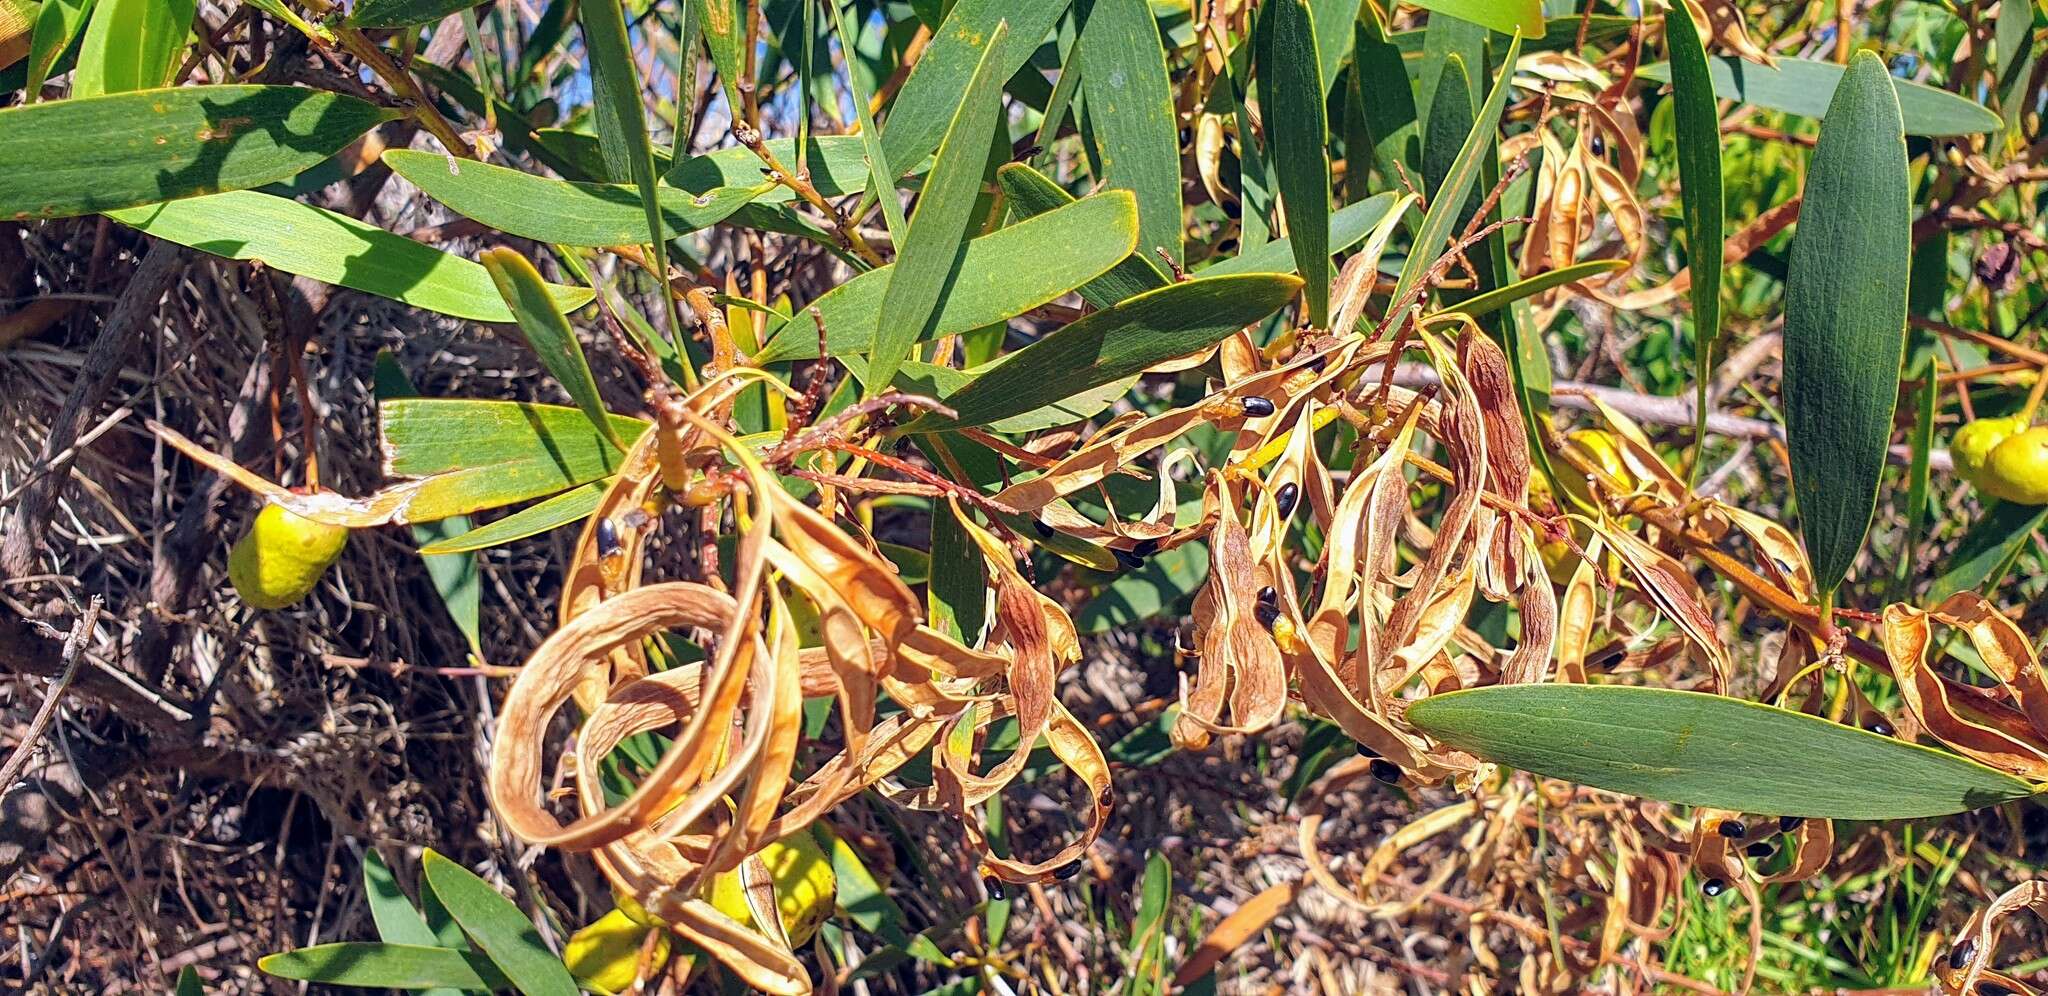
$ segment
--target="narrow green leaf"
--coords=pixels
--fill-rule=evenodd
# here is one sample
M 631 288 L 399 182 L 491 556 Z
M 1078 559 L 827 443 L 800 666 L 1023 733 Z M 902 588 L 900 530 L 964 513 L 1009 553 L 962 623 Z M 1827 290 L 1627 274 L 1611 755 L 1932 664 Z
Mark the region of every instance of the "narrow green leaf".
M 886 387 L 915 344 L 930 336 L 929 328 L 938 316 L 946 280 L 961 250 L 980 190 L 990 138 L 1000 119 L 1002 76 L 997 75 L 995 59 L 1008 26 L 998 22 L 946 132 L 893 266 L 869 355 L 871 379 L 866 383 L 870 395 Z
M 58 60 L 77 37 L 94 5 L 95 0 L 44 0 L 37 13 L 28 55 L 24 103 L 39 101 L 43 86 Z
M 258 961 L 259 970 L 281 978 L 350 986 L 410 990 L 426 990 L 446 987 L 461 990 L 489 990 L 476 956 L 440 947 L 363 942 L 345 942 L 314 946 L 267 956 Z
M 343 23 L 355 28 L 396 28 L 437 22 L 448 15 L 476 6 L 481 0 L 356 0 L 353 10 Z
M 1166 285 L 1169 281 L 1141 250 L 1126 257 L 1105 274 L 1080 286 L 1077 291 L 1091 306 L 1102 308 L 1139 293 Z M 1076 198 L 1043 174 L 1022 163 L 1008 163 L 998 169 L 997 179 L 1013 209 L 1022 218 L 1034 217 L 1075 202 Z M 1142 218 L 1143 206 L 1141 201 L 1138 209 L 1140 213 L 1140 245 L 1143 246 Z
M 1503 34 L 1518 34 L 1531 39 L 1544 37 L 1546 29 L 1542 0 L 1411 0 L 1417 6 L 1484 26 Z
M 496 547 L 584 520 L 598 507 L 611 480 L 607 478 L 578 486 L 487 524 L 422 545 L 419 552 L 427 556 L 443 556 Z
M 879 936 L 893 944 L 903 945 L 909 941 L 904 927 L 906 918 L 903 911 L 865 865 L 856 851 L 821 821 L 813 826 L 824 848 L 829 851 L 837 886 L 836 903 L 862 930 Z
M 422 560 L 438 596 L 475 654 L 481 657 L 480 608 L 480 587 L 476 557 L 469 555 L 429 555 L 423 553 Z M 418 392 L 390 350 L 381 350 L 376 357 L 373 374 L 373 393 L 379 403 L 389 399 L 418 396 Z M 413 524 L 410 528 L 416 544 L 425 547 L 438 541 L 462 535 L 470 530 L 470 523 L 466 516 L 452 516 L 436 521 Z M 384 937 L 398 943 L 424 943 L 400 937 Z M 371 875 L 368 863 L 364 875 Z
M 615 182 L 633 184 L 640 190 L 646 211 L 642 243 L 653 237 L 659 252 L 660 206 L 655 194 L 653 151 L 645 121 L 642 88 L 627 32 L 621 0 L 582 0 L 578 13 L 591 66 L 592 112 L 608 177 Z
M 1720 329 L 1719 297 L 1723 268 L 1724 213 L 1718 113 L 1704 47 L 1692 18 L 1676 9 L 1664 19 L 1672 67 L 1676 125 L 1675 132 L 1682 204 L 1692 279 L 1690 294 L 1695 331 L 1694 376 L 1696 384 L 1694 452 L 1689 471 L 1690 479 L 1697 479 L 1706 433 L 1708 391 Z
M 156 237 L 227 258 L 259 260 L 275 269 L 359 290 L 451 316 L 489 322 L 508 322 L 514 319 L 482 266 L 325 209 L 254 191 L 234 191 L 105 213 L 111 218 Z M 548 293 L 559 307 L 573 309 L 588 303 L 595 295 L 583 288 L 548 285 Z
M 834 29 L 846 58 L 848 87 L 860 129 L 860 137 L 871 175 L 870 189 L 879 201 L 892 244 L 900 244 L 907 227 L 900 198 L 895 194 L 895 180 L 898 174 L 892 170 L 870 107 L 870 96 L 862 75 L 855 67 L 859 33 L 847 21 L 841 0 L 825 0 L 833 15 Z
M 746 5 L 732 0 L 689 0 L 693 16 L 700 29 L 726 97 L 728 112 L 741 106 L 741 98 L 737 89 L 743 77 Z
M 1178 264 L 1182 259 L 1182 211 L 1180 159 L 1172 89 L 1157 25 L 1147 0 L 1094 0 L 1071 59 L 1081 64 L 1081 89 L 1094 126 L 1103 171 L 1100 178 L 1107 187 L 1133 191 L 1138 203 L 1141 255 L 1163 250 Z
M 868 188 L 869 172 L 861 139 L 855 136 L 814 136 L 804 148 L 802 166 L 821 195 L 835 197 L 859 193 Z M 678 161 L 665 172 L 663 179 L 668 185 L 694 194 L 705 193 L 721 187 L 751 187 L 762 182 L 762 160 L 748 148 L 732 147 Z M 764 145 L 782 164 L 798 169 L 797 146 L 793 139 L 773 139 Z M 795 195 L 779 184 L 756 200 L 760 204 L 788 202 Z
M 84 214 L 261 185 L 284 179 L 320 163 L 393 114 L 357 98 L 302 87 L 222 85 L 189 87 L 49 102 L 0 110 L 0 216 L 4 219 L 49 218 Z
M 964 388 L 943 400 L 959 414 L 951 420 L 926 415 L 914 427 L 927 431 L 940 428 L 983 425 L 1043 407 L 1075 393 L 1136 374 L 1161 361 L 1194 352 L 1276 312 L 1303 286 L 1300 278 L 1282 274 L 1245 274 L 1192 279 L 1142 294 L 1069 324 L 994 364 Z
M 611 423 L 574 329 L 549 292 L 549 287 L 529 260 L 509 247 L 485 250 L 480 258 L 512 313 L 525 340 L 590 421 L 623 451 L 625 447 Z
M 1431 198 L 1438 196 L 1446 179 L 1450 176 L 1467 137 L 1473 134 L 1475 108 L 1466 63 L 1460 54 L 1450 52 L 1442 62 L 1440 74 L 1431 88 L 1432 96 L 1428 103 L 1428 117 L 1424 127 L 1422 157 L 1425 189 Z M 1462 231 L 1478 207 L 1481 197 L 1475 185 L 1468 193 L 1453 223 L 1453 231 Z
M 2033 536 L 2048 520 L 2048 506 L 2030 506 L 2007 502 L 1999 502 L 1992 505 L 1971 525 L 1945 563 L 1942 572 L 1929 587 L 1926 598 L 1929 605 L 1960 591 L 1984 592 L 2009 571 L 2019 555 L 2028 548 Z
M 201 981 L 195 969 L 188 965 L 181 969 L 176 981 L 175 996 L 204 996 L 204 989 Z
M 1358 244 L 1384 219 L 1387 212 L 1396 202 L 1396 195 L 1384 192 L 1336 212 L 1331 219 L 1331 247 L 1333 251 L 1345 251 Z M 1295 257 L 1290 239 L 1280 239 L 1249 248 L 1238 255 L 1212 264 L 1200 270 L 1197 275 L 1206 277 L 1242 273 L 1292 273 Z
M 1819 591 L 1829 598 L 1845 576 L 1869 529 L 1892 427 L 1903 348 L 1911 247 L 1911 215 L 1905 146 L 1898 103 L 1881 57 L 1864 51 L 1856 56 L 1830 107 L 1806 177 L 1801 218 L 1791 244 L 1785 304 L 1783 397 L 1793 483 L 1803 537 Z
M 1494 133 L 1511 87 L 1512 72 L 1503 71 L 1498 76 L 1456 158 L 1425 213 L 1410 253 L 1399 276 L 1392 300 L 1401 303 L 1448 245 L 1456 220 L 1482 169 L 1482 158 L 1494 149 Z M 1516 35 L 1500 64 L 1505 67 L 1514 67 L 1519 57 L 1521 38 Z
M 922 338 L 956 334 L 1001 322 L 1056 299 L 1103 274 L 1133 252 L 1137 237 L 1136 205 L 1127 191 L 1112 191 L 1089 197 L 969 241 L 954 263 L 935 315 Z M 858 276 L 813 301 L 828 331 L 827 352 L 835 357 L 866 352 L 878 332 L 881 305 L 897 264 L 892 264 Z M 754 360 L 758 364 L 817 357 L 817 330 L 805 309 L 778 329 Z M 1061 252 L 1046 253 L 1046 246 L 1061 246 Z
M 624 184 L 583 183 L 545 178 L 518 170 L 415 150 L 394 149 L 383 153 L 385 163 L 428 195 L 458 213 L 505 233 L 539 241 L 571 246 L 610 246 L 643 244 L 648 240 L 645 206 L 636 187 Z M 750 187 L 718 187 L 696 195 L 663 184 L 658 187 L 664 240 L 714 225 L 777 186 L 763 183 Z
M 169 84 L 190 38 L 197 0 L 102 0 L 96 5 L 85 33 L 72 86 L 73 97 L 86 97 L 163 87 Z
M 957 638 L 976 639 L 985 624 L 988 585 L 985 575 L 983 558 L 950 504 L 934 501 L 930 514 L 929 541 L 932 568 L 927 589 L 928 613 L 931 625 Z M 955 445 L 969 445 L 962 440 Z
M 417 398 L 389 400 L 380 405 L 384 472 L 390 477 L 430 479 L 410 505 L 411 520 L 427 521 L 552 495 L 615 474 L 624 455 L 575 408 L 491 400 Z M 621 416 L 610 417 L 617 436 L 631 442 L 647 429 L 649 423 Z
M 1431 736 L 1493 762 L 1602 789 L 1665 801 L 1768 815 L 1874 820 L 1939 816 L 2032 796 L 2032 785 L 1956 755 L 1760 703 L 1697 692 L 1614 685 L 1523 684 L 1480 688 L 1430 696 L 1411 705 L 1406 718 Z
M 912 168 L 937 149 L 986 55 L 999 84 L 1021 69 L 1068 7 L 1068 0 L 1035 0 L 1025 4 L 1010 0 L 955 0 L 893 101 L 882 135 L 887 160 L 897 171 Z M 995 33 L 999 23 L 1007 21 L 1007 29 L 1000 37 Z
M 366 899 L 380 938 L 388 943 L 424 946 L 438 946 L 438 940 L 412 903 L 403 893 L 388 866 L 376 850 L 368 849 L 364 853 L 363 872 Z
M 1418 120 L 1413 91 L 1400 49 L 1391 41 L 1377 4 L 1364 4 L 1355 27 L 1349 102 L 1357 109 L 1372 145 L 1373 166 L 1384 180 L 1398 176 L 1395 163 L 1406 167 L 1414 161 L 1410 149 L 1417 135 Z
M 1328 324 L 1331 271 L 1329 256 L 1330 176 L 1326 106 L 1318 70 L 1319 60 L 1314 17 L 1305 0 L 1270 0 L 1261 11 L 1258 72 L 1271 158 L 1298 272 L 1303 280 L 1308 323 L 1320 328 Z
M 525 996 L 578 996 L 580 990 L 561 962 L 548 948 L 527 916 L 494 888 L 458 864 L 428 848 L 423 855 L 422 866 L 426 882 L 473 941 Z
M 1729 56 L 1714 56 L 1707 60 L 1716 96 L 1811 118 L 1823 118 L 1832 106 L 1832 97 L 1844 76 L 1845 68 L 1832 62 L 1780 56 L 1777 68 L 1768 67 Z M 1956 136 L 1993 131 L 2000 126 L 1998 115 L 1963 96 L 1912 81 L 1893 79 L 1906 134 L 1929 136 Z M 1659 83 L 1671 81 L 1671 66 L 1661 63 L 1640 68 L 1638 77 Z
M 1324 95 L 1330 94 L 1339 73 L 1353 51 L 1354 37 L 1354 25 L 1359 17 L 1361 0 L 1317 0 L 1311 5 L 1315 18 L 1315 35 L 1318 40 L 1319 77 Z
M 1504 287 L 1461 300 L 1429 316 L 1458 312 L 1476 318 L 1499 310 L 1515 302 L 1535 295 L 1551 288 L 1624 269 L 1629 265 L 1628 260 L 1604 259 L 1586 261 L 1539 273 Z

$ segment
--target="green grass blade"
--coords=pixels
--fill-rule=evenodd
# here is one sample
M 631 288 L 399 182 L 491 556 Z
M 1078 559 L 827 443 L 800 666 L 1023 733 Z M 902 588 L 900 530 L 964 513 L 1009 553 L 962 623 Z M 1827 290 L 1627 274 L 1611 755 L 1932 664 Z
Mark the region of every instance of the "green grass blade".
M 517 906 L 467 869 L 430 849 L 423 854 L 422 865 L 426 882 L 466 933 L 524 996 L 578 996 L 580 990 L 559 958 L 548 949 L 531 922 Z
M 988 158 L 990 140 L 1000 121 L 1002 77 L 997 74 L 996 58 L 1007 30 L 1006 22 L 997 23 L 943 139 L 892 268 L 869 354 L 871 376 L 865 383 L 870 396 L 886 388 L 915 344 L 928 337 L 928 329 L 939 313 L 947 278 L 967 236 Z
M 943 400 L 959 414 L 954 420 L 928 416 L 912 426 L 920 430 L 983 425 L 1039 408 L 1095 386 L 1132 376 L 1163 360 L 1192 353 L 1276 312 L 1303 286 L 1300 278 L 1282 274 L 1244 274 L 1192 279 L 1140 295 L 1077 320 L 990 366 L 970 383 Z
M 514 318 L 482 266 L 335 212 L 264 193 L 244 190 L 107 212 L 115 220 L 153 236 L 226 258 L 260 260 L 274 269 L 362 291 L 451 316 L 486 322 L 510 322 Z M 593 293 L 583 288 L 548 285 L 548 294 L 560 308 L 574 310 L 592 301 Z
M 2030 784 L 1950 753 L 1763 704 L 1699 692 L 1612 685 L 1527 684 L 1481 688 L 1432 696 L 1412 704 L 1406 717 L 1428 735 L 1494 762 L 1542 775 L 1645 798 L 1759 814 L 1869 820 L 1938 816 L 2012 801 L 2034 794 Z
M 1106 187 L 1133 191 L 1138 203 L 1141 256 L 1162 250 L 1177 264 L 1183 260 L 1181 174 L 1173 92 L 1156 23 L 1147 0 L 1094 0 L 1072 58 L 1081 64 L 1080 84 L 1094 128 Z
M 1898 104 L 1882 59 L 1867 52 L 1858 54 L 1828 110 L 1807 176 L 1800 221 L 1791 243 L 1785 306 L 1783 395 L 1794 492 L 1807 553 L 1824 600 L 1841 584 L 1869 529 L 1892 427 L 1903 347 L 1911 247 L 1911 219 L 1905 146 Z
M 1672 60 L 1676 142 L 1682 205 L 1692 280 L 1690 292 L 1695 331 L 1694 348 L 1696 392 L 1694 448 L 1687 479 L 1697 481 L 1706 435 L 1707 406 L 1714 351 L 1720 332 L 1719 299 L 1723 268 L 1724 211 L 1718 114 L 1704 47 L 1692 18 L 1679 8 L 1665 17 L 1667 42 Z
M 573 328 L 533 264 L 515 250 L 504 248 L 486 249 L 480 258 L 513 315 L 526 342 L 596 428 L 621 449 L 625 448 L 605 409 L 592 373 Z
M 1270 0 L 1261 13 L 1258 72 L 1268 135 L 1268 144 L 1297 270 L 1304 282 L 1305 309 L 1309 323 L 1319 328 L 1328 325 L 1331 270 L 1329 261 L 1330 175 L 1326 105 L 1318 71 L 1319 59 L 1314 17 L 1305 0 Z
M 291 86 L 220 85 L 70 99 L 0 110 L 0 218 L 21 219 L 71 216 L 252 187 L 285 179 L 320 163 L 395 114 L 354 97 Z
M 1424 274 L 1445 248 L 1454 231 L 1456 219 L 1482 170 L 1481 158 L 1494 148 L 1493 135 L 1511 88 L 1512 71 L 1503 71 L 1497 78 L 1458 154 L 1423 218 L 1411 251 L 1399 276 L 1392 300 L 1401 303 L 1419 283 Z M 1516 35 L 1500 65 L 1511 68 L 1517 63 L 1522 39 Z

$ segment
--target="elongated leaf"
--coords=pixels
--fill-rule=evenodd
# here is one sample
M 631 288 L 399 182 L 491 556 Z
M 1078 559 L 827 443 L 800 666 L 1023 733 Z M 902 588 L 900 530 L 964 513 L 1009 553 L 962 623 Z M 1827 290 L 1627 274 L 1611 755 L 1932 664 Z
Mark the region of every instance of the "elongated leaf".
M 526 341 L 595 427 L 623 450 L 624 446 L 606 412 L 592 373 L 572 326 L 550 293 L 550 289 L 530 261 L 513 249 L 499 248 L 484 251 L 481 259 L 514 317 Z
M 204 996 L 204 989 L 201 981 L 195 969 L 188 965 L 181 969 L 177 978 L 174 991 L 176 996 Z
M 887 386 L 915 343 L 929 337 L 928 329 L 938 316 L 945 282 L 960 252 L 980 189 L 992 131 L 998 125 L 1003 77 L 997 75 L 995 58 L 1008 27 L 999 21 L 948 128 L 895 260 L 870 351 L 870 394 Z
M 892 243 L 901 242 L 907 227 L 900 198 L 895 194 L 895 179 L 900 173 L 891 167 L 870 107 L 870 96 L 862 74 L 855 67 L 858 44 L 858 24 L 848 24 L 842 0 L 825 0 L 832 14 L 834 32 L 846 57 L 848 86 L 860 131 L 860 137 L 870 172 L 870 185 L 878 199 Z
M 580 990 L 559 959 L 549 950 L 525 913 L 491 886 L 460 865 L 429 849 L 423 854 L 422 865 L 426 882 L 464 931 L 525 996 L 578 996 Z
M 1719 299 L 1723 268 L 1724 213 L 1718 113 L 1705 51 L 1694 21 L 1679 8 L 1664 19 L 1673 72 L 1677 151 L 1683 215 L 1690 254 L 1692 281 L 1690 292 L 1694 323 L 1695 431 L 1695 450 L 1690 472 L 1696 479 L 1705 437 L 1709 383 L 1720 326 Z
M 609 483 L 609 478 L 578 486 L 487 524 L 422 545 L 419 552 L 427 556 L 441 556 L 492 548 L 581 521 L 596 510 Z
M 888 163 L 896 170 L 909 170 L 937 149 L 986 54 L 997 83 L 1008 79 L 1024 65 L 1068 7 L 1068 0 L 1033 0 L 1027 4 L 1009 0 L 956 0 L 932 35 L 931 42 L 919 56 L 885 119 L 882 137 Z M 1007 21 L 1007 30 L 1000 38 L 996 35 L 997 24 Z
M 1395 202 L 1396 194 L 1382 193 L 1338 211 L 1331 219 L 1331 247 L 1333 251 L 1345 251 L 1358 244 L 1378 225 Z M 1250 248 L 1234 257 L 1214 263 L 1200 270 L 1197 274 L 1205 277 L 1232 274 L 1290 272 L 1295 259 L 1291 240 L 1279 239 Z
M 1352 54 L 1354 41 L 1354 25 L 1359 16 L 1361 0 L 1318 0 L 1311 5 L 1315 18 L 1315 34 L 1318 41 L 1319 77 L 1325 96 L 1330 93 L 1342 68 Z
M 1513 303 L 1555 287 L 1624 269 L 1629 265 L 1628 261 L 1618 259 L 1589 260 L 1543 272 L 1501 288 L 1461 300 L 1437 313 L 1459 312 L 1476 318 L 1499 310 Z
M 1503 34 L 1518 34 L 1531 39 L 1544 37 L 1546 29 L 1542 0 L 1411 0 L 1416 6 L 1455 17 L 1490 28 Z
M 1844 67 L 1831 62 L 1781 56 L 1775 69 L 1729 56 L 1718 56 L 1707 59 L 1716 96 L 1812 118 L 1823 118 L 1844 75 Z M 1993 131 L 2001 124 L 1996 114 L 1965 97 L 1916 82 L 1893 79 L 1906 134 L 1947 137 Z M 1661 63 L 1639 68 L 1639 77 L 1656 82 L 1671 81 L 1671 66 Z
M 957 419 L 922 418 L 916 427 L 924 429 L 982 425 L 1037 409 L 1080 391 L 1133 375 L 1159 362 L 1199 350 L 1277 311 L 1302 285 L 1300 278 L 1282 274 L 1244 274 L 1193 279 L 1140 295 L 1077 320 L 991 366 L 967 386 L 943 400 L 958 412 Z
M 299 87 L 224 85 L 193 87 L 47 102 L 0 111 L 0 217 L 19 219 L 78 215 L 261 185 L 289 177 L 326 159 L 393 114 L 357 98 Z
M 1329 258 L 1330 172 L 1327 154 L 1328 126 L 1319 69 L 1319 60 L 1314 16 L 1305 0 L 1271 0 L 1262 7 L 1258 71 L 1269 138 L 1268 144 L 1297 271 L 1303 280 L 1308 323 L 1320 327 L 1328 325 L 1331 276 Z
M 923 338 L 960 333 L 1006 320 L 1057 298 L 1103 274 L 1134 250 L 1137 236 L 1136 205 L 1127 191 L 1113 191 L 1092 196 L 967 242 L 942 290 L 939 306 Z M 880 307 L 896 264 L 858 276 L 812 302 L 824 319 L 831 356 L 866 352 L 878 329 Z M 817 356 L 817 331 L 807 313 L 798 313 L 756 357 L 757 364 Z M 1059 252 L 1047 252 L 1048 245 L 1061 247 Z
M 513 317 L 482 266 L 331 211 L 254 191 L 236 191 L 105 213 L 117 221 L 163 239 L 227 258 L 259 260 L 276 269 L 367 292 L 454 317 L 490 322 L 511 322 Z M 582 288 L 548 285 L 548 293 L 560 307 L 572 310 L 590 302 L 594 293 Z
M 1465 141 L 1473 132 L 1475 108 L 1466 62 L 1460 54 L 1450 53 L 1443 60 L 1440 73 L 1433 85 L 1423 136 L 1423 173 L 1426 190 L 1432 198 L 1436 197 L 1454 168 Z M 1481 202 L 1476 188 L 1469 192 L 1453 223 L 1453 231 L 1462 231 Z
M 438 22 L 446 16 L 478 5 L 481 0 L 356 0 L 352 11 L 344 21 L 348 26 L 359 28 L 384 28 L 401 27 Z
M 383 153 L 385 163 L 430 196 L 456 212 L 505 233 L 557 245 L 580 246 L 638 245 L 647 241 L 647 219 L 639 191 L 630 185 L 570 182 L 541 177 L 518 170 L 413 150 L 393 149 Z M 716 224 L 776 187 L 773 183 L 744 187 L 718 187 L 704 193 L 692 194 L 663 184 L 659 189 L 664 240 Z
M 1140 250 L 1126 257 L 1105 274 L 1077 288 L 1077 292 L 1093 307 L 1107 307 L 1135 294 L 1166 285 L 1170 281 Z M 1011 163 L 998 168 L 998 181 L 1014 210 L 1022 217 L 1034 217 L 1074 202 L 1076 198 L 1043 174 L 1022 163 Z M 1140 203 L 1140 245 L 1143 245 L 1143 207 Z
M 823 195 L 831 198 L 865 191 L 869 176 L 862 141 L 856 136 L 814 136 L 804 147 L 802 168 L 808 171 L 812 185 Z M 749 187 L 762 182 L 762 160 L 747 148 L 733 147 L 678 161 L 662 177 L 668 185 L 696 194 L 724 187 Z M 767 141 L 766 147 L 782 164 L 798 169 L 797 145 L 791 138 Z M 787 188 L 778 185 L 757 200 L 762 204 L 786 202 L 794 196 Z
M 94 5 L 94 0 L 45 0 L 37 12 L 29 50 L 24 89 L 26 102 L 31 103 L 39 99 L 44 84 L 58 60 L 77 37 Z
M 2000 501 L 1988 509 L 1972 524 L 1948 559 L 1941 574 L 1930 586 L 1925 600 L 1930 605 L 1960 591 L 1983 591 L 2008 571 L 2015 560 L 2029 545 L 2033 535 L 2048 522 L 2048 506 L 2029 506 Z
M 1395 164 L 1409 165 L 1412 161 L 1409 150 L 1416 135 L 1417 115 L 1413 92 L 1400 50 L 1388 37 L 1383 14 L 1374 3 L 1363 5 L 1355 28 L 1349 103 L 1359 116 L 1371 142 L 1374 168 L 1384 178 L 1396 177 Z
M 281 978 L 320 982 L 325 984 L 410 990 L 421 990 L 445 987 L 461 990 L 489 990 L 475 955 L 439 947 L 380 943 L 346 942 L 320 945 L 271 955 L 258 961 L 260 970 Z
M 1136 377 L 1132 375 L 1072 393 L 1044 406 L 990 422 L 986 428 L 1005 433 L 1027 433 L 1075 423 L 1099 414 L 1129 391 Z M 892 384 L 896 390 L 932 397 L 944 397 L 963 388 L 982 373 L 995 367 L 1001 360 L 969 370 L 960 370 L 912 360 L 900 368 Z M 861 358 L 848 356 L 840 359 L 856 377 L 865 381 L 867 368 Z
M 1099 150 L 1102 180 L 1108 187 L 1131 190 L 1138 200 L 1141 255 L 1163 249 L 1177 264 L 1183 257 L 1179 150 L 1173 96 L 1157 26 L 1147 0 L 1094 0 L 1073 57 L 1082 69 L 1080 84 Z
M 728 108 L 738 108 L 742 102 L 737 89 L 743 82 L 745 15 L 746 5 L 735 0 L 689 0 L 693 17 L 700 29 L 726 97 Z
M 2031 785 L 1955 755 L 1763 704 L 1703 693 L 1627 686 L 1526 684 L 1482 688 L 1431 696 L 1411 705 L 1406 718 L 1429 735 L 1496 763 L 1604 789 L 1661 800 L 1758 814 L 1847 819 L 1897 819 L 1944 815 L 2015 800 L 2034 794 Z
M 1482 157 L 1494 150 L 1494 132 L 1505 104 L 1512 73 L 1502 72 L 1498 76 L 1452 166 L 1432 198 L 1416 236 L 1413 249 L 1405 262 L 1392 297 L 1395 302 L 1402 302 L 1447 245 L 1455 229 L 1456 220 L 1483 169 Z M 1510 68 L 1517 63 L 1522 39 L 1517 35 L 1510 44 L 1500 64 Z
M 1882 59 L 1866 51 L 1857 55 L 1829 110 L 1806 179 L 1801 218 L 1790 249 L 1785 312 L 1783 393 L 1793 483 L 1802 532 L 1819 591 L 1830 596 L 1846 575 L 1870 525 L 1892 426 L 1903 350 L 1911 248 L 1911 218 L 1904 138 L 1896 99 Z
M 477 560 L 474 556 L 461 554 L 436 556 L 423 554 L 422 561 L 441 601 L 469 643 L 472 652 L 481 657 L 480 608 L 480 589 Z M 390 350 L 377 353 L 373 376 L 373 393 L 380 403 L 388 399 L 418 396 L 418 392 Z M 413 524 L 410 529 L 416 543 L 423 547 L 470 531 L 470 523 L 466 516 L 452 516 L 437 521 Z M 372 875 L 371 862 L 376 856 L 374 850 L 365 861 L 366 882 Z M 382 938 L 400 943 L 427 943 L 401 937 Z M 377 858 L 377 868 L 388 874 Z
M 412 502 L 410 519 L 422 521 L 507 505 L 556 493 L 615 474 L 623 455 L 575 408 L 514 402 L 460 399 L 393 399 L 380 405 L 384 469 L 387 476 L 432 479 Z M 630 442 L 647 429 L 648 423 L 620 416 L 611 416 L 617 435 Z
M 85 31 L 71 92 L 77 98 L 163 87 L 169 84 L 191 35 L 197 0 L 100 0 Z

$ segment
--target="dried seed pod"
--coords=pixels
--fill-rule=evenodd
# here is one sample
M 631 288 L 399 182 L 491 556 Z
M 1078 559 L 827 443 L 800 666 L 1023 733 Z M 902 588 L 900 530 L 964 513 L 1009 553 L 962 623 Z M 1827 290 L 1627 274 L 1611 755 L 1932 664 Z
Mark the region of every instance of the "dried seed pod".
M 1298 502 L 1300 490 L 1298 485 L 1292 481 L 1280 486 L 1275 495 L 1275 499 L 1278 515 L 1283 520 L 1289 519 Z

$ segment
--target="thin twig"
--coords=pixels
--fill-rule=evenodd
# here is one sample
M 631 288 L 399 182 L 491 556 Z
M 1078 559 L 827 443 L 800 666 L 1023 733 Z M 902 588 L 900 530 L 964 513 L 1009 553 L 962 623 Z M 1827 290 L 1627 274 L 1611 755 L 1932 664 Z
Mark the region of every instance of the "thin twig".
M 16 747 L 4 765 L 0 765 L 0 791 L 14 783 L 55 714 L 59 702 L 77 674 L 84 655 L 84 645 L 94 631 L 104 604 L 101 596 L 93 595 L 81 617 L 75 622 L 61 652 L 62 671 L 52 682 L 44 702 L 29 723 Z

